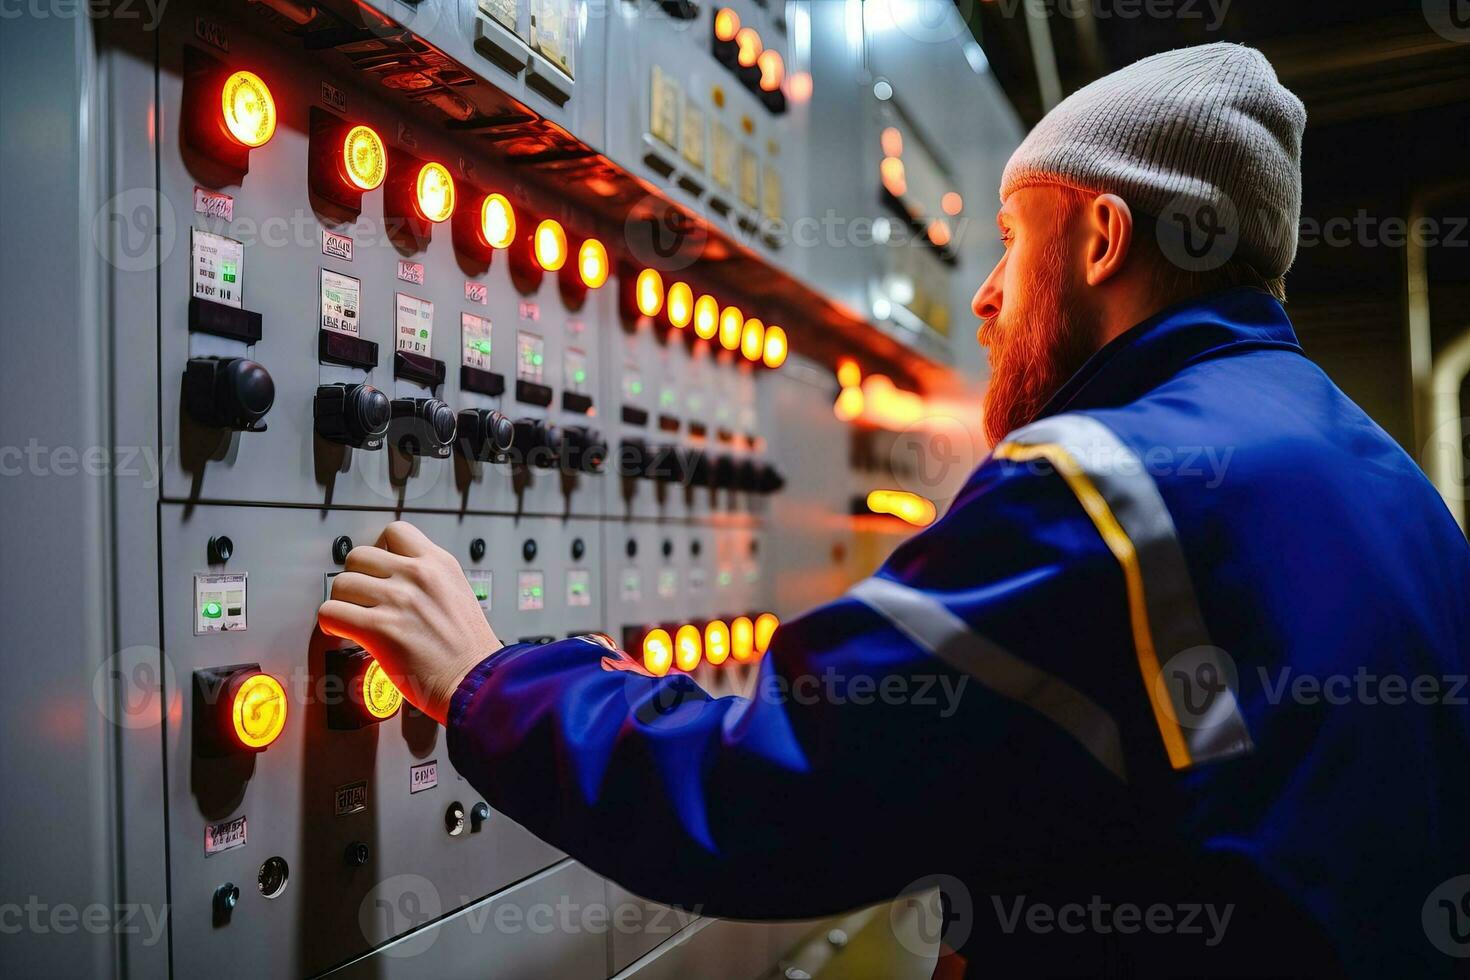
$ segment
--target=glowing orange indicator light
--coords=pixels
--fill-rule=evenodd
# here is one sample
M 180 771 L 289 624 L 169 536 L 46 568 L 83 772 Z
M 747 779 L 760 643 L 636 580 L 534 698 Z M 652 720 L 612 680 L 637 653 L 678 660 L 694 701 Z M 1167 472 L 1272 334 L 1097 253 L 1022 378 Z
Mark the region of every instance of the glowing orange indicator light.
M 753 28 L 745 27 L 739 29 L 734 37 L 738 48 L 737 61 L 741 67 L 749 68 L 756 65 L 763 46 L 758 34 Z
M 762 91 L 773 92 L 779 90 L 784 79 L 784 61 L 781 55 L 775 49 L 766 49 L 759 54 L 757 62 L 761 75 L 759 84 Z
M 673 660 L 673 642 L 668 632 L 661 628 L 655 628 L 645 635 L 642 644 L 643 667 L 656 676 L 664 676 L 671 667 Z
M 371 716 L 380 720 L 389 718 L 399 710 L 403 699 L 401 692 L 375 658 L 368 665 L 362 676 L 362 699 L 364 707 Z
M 779 619 L 773 614 L 768 612 L 760 614 L 756 619 L 754 625 L 754 648 L 757 656 L 764 655 L 767 651 L 773 635 L 779 625 Z
M 865 403 L 865 398 L 861 387 L 843 387 L 834 405 L 834 413 L 837 419 L 845 422 L 852 421 L 862 415 Z
M 719 318 L 718 327 L 719 340 L 722 346 L 730 350 L 736 350 L 740 345 L 740 340 L 744 323 L 744 315 L 737 307 L 729 306 L 722 311 Z
M 729 627 L 721 620 L 714 620 L 706 625 L 704 633 L 705 660 L 714 667 L 723 663 L 730 654 L 731 640 Z
M 934 522 L 936 515 L 936 509 L 934 504 L 926 498 L 906 491 L 888 490 L 874 490 L 867 495 L 866 502 L 868 509 L 875 514 L 892 515 L 916 527 L 926 527 Z
M 534 235 L 534 251 L 537 262 L 547 271 L 558 271 L 565 263 L 567 256 L 567 239 L 566 234 L 560 223 L 552 219 L 545 219 L 538 226 Z
M 945 247 L 951 242 L 952 236 L 948 223 L 942 219 L 935 219 L 927 226 L 927 236 L 936 247 Z
M 720 318 L 718 303 L 712 296 L 706 294 L 700 296 L 694 306 L 693 322 L 696 335 L 701 338 L 707 340 L 713 339 L 718 331 Z
M 358 125 L 348 130 L 343 140 L 342 151 L 342 177 L 357 189 L 365 191 L 372 190 L 381 185 L 386 174 L 386 153 L 384 145 L 378 134 L 370 127 Z
M 421 167 L 415 180 L 415 204 L 421 218 L 434 223 L 446 221 L 453 213 L 455 201 L 455 189 L 452 177 L 446 167 L 436 162 L 428 162 Z
M 731 654 L 736 661 L 743 663 L 748 662 L 754 657 L 754 625 L 749 617 L 741 616 L 731 621 L 730 628 Z
M 274 101 L 269 89 L 260 77 L 253 72 L 241 70 L 232 73 L 224 82 L 221 95 L 223 121 L 228 135 L 242 146 L 253 148 L 263 145 L 272 137 L 276 124 L 276 110 Z
M 857 387 L 861 384 L 862 376 L 861 369 L 858 363 L 850 358 L 842 358 L 837 362 L 836 374 L 839 385 L 845 388 Z
M 951 216 L 956 216 L 960 214 L 963 209 L 963 197 L 957 192 L 952 191 L 945 193 L 941 200 L 941 206 L 945 213 Z
M 232 726 L 236 737 L 243 746 L 254 749 L 261 749 L 271 744 L 283 731 L 287 714 L 287 699 L 281 683 L 272 676 L 262 673 L 255 673 L 246 678 L 235 691 L 231 711 Z
M 779 368 L 784 362 L 788 356 L 789 348 L 785 330 L 779 326 L 773 325 L 766 328 L 762 354 L 762 361 L 767 368 L 774 369 Z
M 587 287 L 593 289 L 600 288 L 607 280 L 609 273 L 608 255 L 605 246 L 596 238 L 588 238 L 579 246 L 578 261 L 578 271 L 582 281 Z
M 697 668 L 702 657 L 701 633 L 698 627 L 687 624 L 679 627 L 675 635 L 675 663 L 681 671 L 690 672 Z
M 897 198 L 903 196 L 907 191 L 904 163 L 897 157 L 890 156 L 884 158 L 880 166 L 880 174 L 884 188 Z
M 493 193 L 486 196 L 481 207 L 481 221 L 480 230 L 482 238 L 488 247 L 499 249 L 508 248 L 514 241 L 516 230 L 516 219 L 513 207 L 506 197 L 498 193 Z
M 667 314 L 670 324 L 676 328 L 682 329 L 688 326 L 694 314 L 695 303 L 692 290 L 687 283 L 680 281 L 674 283 L 669 290 L 667 298 Z
M 788 86 L 790 95 L 795 102 L 802 103 L 808 101 L 813 93 L 813 81 L 810 73 L 803 71 L 792 75 Z
M 740 29 L 740 20 L 738 14 L 730 8 L 726 7 L 721 9 L 716 13 L 714 21 L 714 30 L 716 38 L 722 42 L 729 42 L 735 39 Z
M 740 349 L 743 356 L 748 360 L 754 362 L 760 362 L 763 353 L 765 333 L 765 326 L 760 319 L 753 317 L 745 321 L 740 338 Z
M 895 127 L 890 126 L 884 129 L 881 134 L 881 144 L 885 156 L 898 157 L 902 155 L 903 149 L 903 138 L 901 132 Z
M 635 284 L 635 296 L 638 309 L 642 315 L 651 317 L 657 315 L 663 307 L 665 297 L 662 276 L 657 270 L 649 268 L 640 271 Z

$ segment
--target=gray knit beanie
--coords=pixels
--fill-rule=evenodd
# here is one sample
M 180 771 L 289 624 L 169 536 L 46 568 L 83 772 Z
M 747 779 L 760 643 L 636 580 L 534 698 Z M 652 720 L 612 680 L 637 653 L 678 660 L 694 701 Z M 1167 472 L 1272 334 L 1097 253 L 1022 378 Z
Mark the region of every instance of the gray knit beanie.
M 1279 83 L 1270 62 L 1256 49 L 1232 43 L 1215 43 L 1155 54 L 1088 84 L 1055 106 L 1027 136 L 1006 165 L 1000 189 L 1002 203 L 1016 189 L 1037 184 L 1058 184 L 1098 193 L 1115 192 L 1134 208 L 1156 218 L 1160 243 L 1169 259 L 1197 271 L 1217 267 L 1238 251 L 1266 278 L 1283 275 L 1295 257 L 1301 202 L 1300 150 L 1306 115 L 1301 100 Z

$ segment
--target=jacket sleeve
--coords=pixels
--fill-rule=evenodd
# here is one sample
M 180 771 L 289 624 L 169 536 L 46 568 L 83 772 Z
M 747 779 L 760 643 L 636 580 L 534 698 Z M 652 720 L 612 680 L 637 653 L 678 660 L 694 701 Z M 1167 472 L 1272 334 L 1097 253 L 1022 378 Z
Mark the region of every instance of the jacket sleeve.
M 494 807 L 601 874 L 648 898 L 725 917 L 815 917 L 896 896 L 927 874 L 966 872 L 1003 886 L 1090 845 L 1122 795 L 1125 773 L 1114 717 L 1129 707 L 1108 702 L 1120 670 L 1131 667 L 1122 577 L 1078 504 L 1057 476 L 992 459 L 977 470 L 945 518 L 898 549 L 879 572 L 843 597 L 784 624 L 776 632 L 751 697 L 710 698 L 689 676 L 647 677 L 624 655 L 588 638 L 508 647 L 487 658 L 464 680 L 451 705 L 448 742 L 451 760 Z

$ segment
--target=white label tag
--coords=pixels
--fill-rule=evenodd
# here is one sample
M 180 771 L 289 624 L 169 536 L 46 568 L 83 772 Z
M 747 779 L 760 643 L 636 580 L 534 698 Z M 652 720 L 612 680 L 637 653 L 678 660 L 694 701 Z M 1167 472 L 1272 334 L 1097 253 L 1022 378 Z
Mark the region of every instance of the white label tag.
M 491 571 L 480 569 L 463 569 L 466 577 L 483 611 L 488 614 L 492 609 L 493 580 Z
M 518 342 L 516 378 L 541 385 L 544 375 L 544 340 L 538 335 L 524 331 L 518 331 Z
M 399 259 L 397 265 L 397 279 L 415 285 L 423 285 L 425 281 L 424 264 Z
M 678 577 L 676 569 L 664 569 L 660 571 L 657 586 L 658 595 L 662 598 L 673 598 L 678 592 Z
M 432 347 L 433 309 L 432 302 L 401 293 L 395 293 L 396 350 L 428 356 Z
M 350 262 L 353 258 L 353 242 L 352 238 L 323 229 L 322 254 Z
M 236 818 L 218 823 L 206 825 L 204 848 L 207 857 L 224 851 L 244 846 L 247 841 L 247 830 L 246 817 L 242 815 Z
M 229 574 L 199 574 L 194 577 L 195 636 L 228 631 L 244 631 L 247 627 L 247 599 L 248 573 Z
M 566 389 L 575 393 L 582 394 L 586 393 L 588 386 L 587 356 L 584 351 L 574 348 L 568 348 L 564 351 L 563 360 L 563 384 Z
M 233 197 L 227 194 L 208 190 L 195 185 L 194 192 L 194 211 L 205 216 L 217 217 L 230 222 L 233 218 Z
M 348 784 L 337 788 L 334 794 L 334 812 L 338 816 L 365 811 L 367 807 L 366 791 L 368 783 L 364 780 Z
M 688 588 L 690 593 L 698 593 L 704 590 L 706 579 L 706 573 L 704 568 L 700 567 L 695 567 L 690 570 L 688 577 Z
M 492 324 L 489 318 L 462 312 L 461 317 L 462 349 L 462 365 L 488 371 L 491 363 L 491 338 Z
M 360 336 L 360 283 L 358 279 L 322 268 L 321 273 L 321 328 L 353 336 Z
M 192 232 L 192 296 L 238 308 L 242 307 L 243 265 L 243 245 L 238 241 L 194 228 Z
M 485 284 L 471 281 L 466 281 L 464 285 L 464 297 L 466 301 L 481 305 L 488 305 L 488 289 Z
M 410 793 L 412 794 L 437 787 L 437 760 L 432 760 L 423 764 L 412 766 L 410 770 Z
M 567 571 L 566 586 L 566 606 L 571 607 L 589 607 L 592 601 L 591 574 L 588 569 L 572 569 Z
M 540 571 L 526 571 L 518 573 L 517 586 L 517 609 L 522 612 L 543 610 L 544 606 L 544 574 Z
M 321 96 L 322 102 L 339 113 L 345 113 L 347 107 L 346 96 L 343 91 L 323 80 L 321 84 Z
M 637 568 L 626 568 L 620 578 L 620 595 L 623 602 L 635 602 L 640 600 L 642 595 L 641 588 L 641 574 Z

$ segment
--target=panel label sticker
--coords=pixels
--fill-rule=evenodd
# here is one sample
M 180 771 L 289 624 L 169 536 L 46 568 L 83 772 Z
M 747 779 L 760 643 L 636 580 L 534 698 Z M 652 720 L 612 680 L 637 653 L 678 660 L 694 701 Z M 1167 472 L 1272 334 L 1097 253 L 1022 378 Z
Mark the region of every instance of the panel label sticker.
M 480 305 L 488 305 L 488 289 L 486 284 L 467 280 L 464 285 L 464 297 L 466 301 Z
M 706 572 L 704 568 L 696 566 L 690 569 L 688 577 L 688 589 L 690 593 L 700 593 L 704 591 L 706 580 Z
M 687 100 L 684 105 L 682 116 L 681 145 L 681 153 L 693 169 L 703 171 L 705 163 L 705 113 L 691 100 Z
M 320 328 L 352 336 L 360 335 L 360 283 L 358 279 L 323 268 L 320 277 L 321 319 Z
M 230 49 L 229 38 L 223 27 L 217 23 L 201 16 L 196 16 L 194 22 L 194 33 L 196 38 L 215 47 L 224 52 L 228 53 Z
M 205 216 L 220 218 L 230 222 L 233 218 L 233 207 L 234 199 L 231 195 L 205 189 L 196 185 L 194 189 L 194 211 Z
M 337 816 L 342 816 L 367 810 L 367 783 L 364 779 L 337 788 L 334 793 L 334 811 Z
M 623 379 L 623 396 L 625 401 L 630 402 L 641 401 L 644 390 L 644 385 L 641 372 L 636 365 L 629 364 L 624 366 Z
M 491 340 L 492 323 L 489 318 L 468 313 L 461 313 L 462 365 L 486 371 L 490 371 L 492 345 Z
M 641 600 L 642 596 L 641 583 L 641 574 L 637 568 L 625 568 L 620 577 L 620 599 L 625 602 L 635 602 Z
M 492 590 L 493 580 L 491 571 L 482 569 L 464 569 L 464 573 L 481 608 L 487 614 L 492 611 Z
M 759 162 L 754 151 L 748 147 L 742 145 L 739 149 L 739 193 L 742 203 L 752 209 L 758 208 L 760 203 L 759 186 Z
M 679 114 L 682 94 L 676 81 L 655 64 L 651 72 L 649 133 L 672 148 L 676 145 Z
M 532 48 L 561 70 L 569 77 L 574 77 L 573 49 L 574 45 L 574 33 L 577 22 L 572 0 L 532 0 L 531 8 L 529 41 Z
M 347 101 L 345 92 L 330 83 L 323 81 L 320 88 L 322 102 L 329 107 L 339 113 L 345 113 L 347 109 Z
M 566 583 L 566 606 L 571 607 L 589 607 L 592 601 L 591 572 L 587 569 L 568 569 Z
M 583 394 L 587 393 L 588 383 L 587 354 L 583 351 L 575 348 L 567 348 L 564 353 L 564 376 L 563 383 L 565 388 L 574 393 Z
M 543 383 L 544 371 L 544 341 L 541 336 L 527 331 L 519 331 L 517 338 L 517 378 L 537 384 Z
M 244 631 L 247 627 L 247 597 L 248 573 L 199 574 L 194 577 L 195 636 L 228 631 Z
M 517 0 L 478 0 L 478 8 L 480 12 L 493 19 L 512 32 L 517 31 L 518 7 Z
M 242 307 L 243 277 L 243 246 L 241 242 L 222 236 L 197 229 L 192 230 L 192 296 L 238 308 Z
M 245 815 L 218 823 L 205 825 L 204 848 L 207 857 L 228 850 L 244 846 L 247 841 L 247 825 Z
M 396 350 L 427 356 L 431 352 L 434 303 L 407 294 L 395 293 L 395 324 Z
M 672 598 L 676 596 L 678 591 L 678 574 L 676 569 L 668 568 L 660 570 L 656 589 L 660 598 Z
M 437 786 L 437 760 L 431 760 L 425 763 L 410 767 L 410 779 L 409 790 L 411 794 L 431 789 Z
M 544 574 L 540 571 L 523 571 L 518 573 L 517 584 L 517 607 L 520 612 L 539 611 L 544 608 Z
M 416 285 L 423 285 L 425 281 L 424 264 L 400 259 L 397 263 L 397 278 L 401 281 Z
M 715 183 L 726 190 L 733 190 L 736 152 L 736 144 L 732 131 L 717 122 L 713 122 L 711 132 L 711 176 Z
M 774 221 L 782 220 L 783 203 L 782 198 L 782 187 L 780 174 L 776 167 L 768 163 L 764 169 L 762 203 L 762 210 L 765 216 Z
M 323 228 L 323 238 L 322 251 L 324 255 L 350 262 L 353 258 L 353 239 L 347 236 L 336 234 Z

